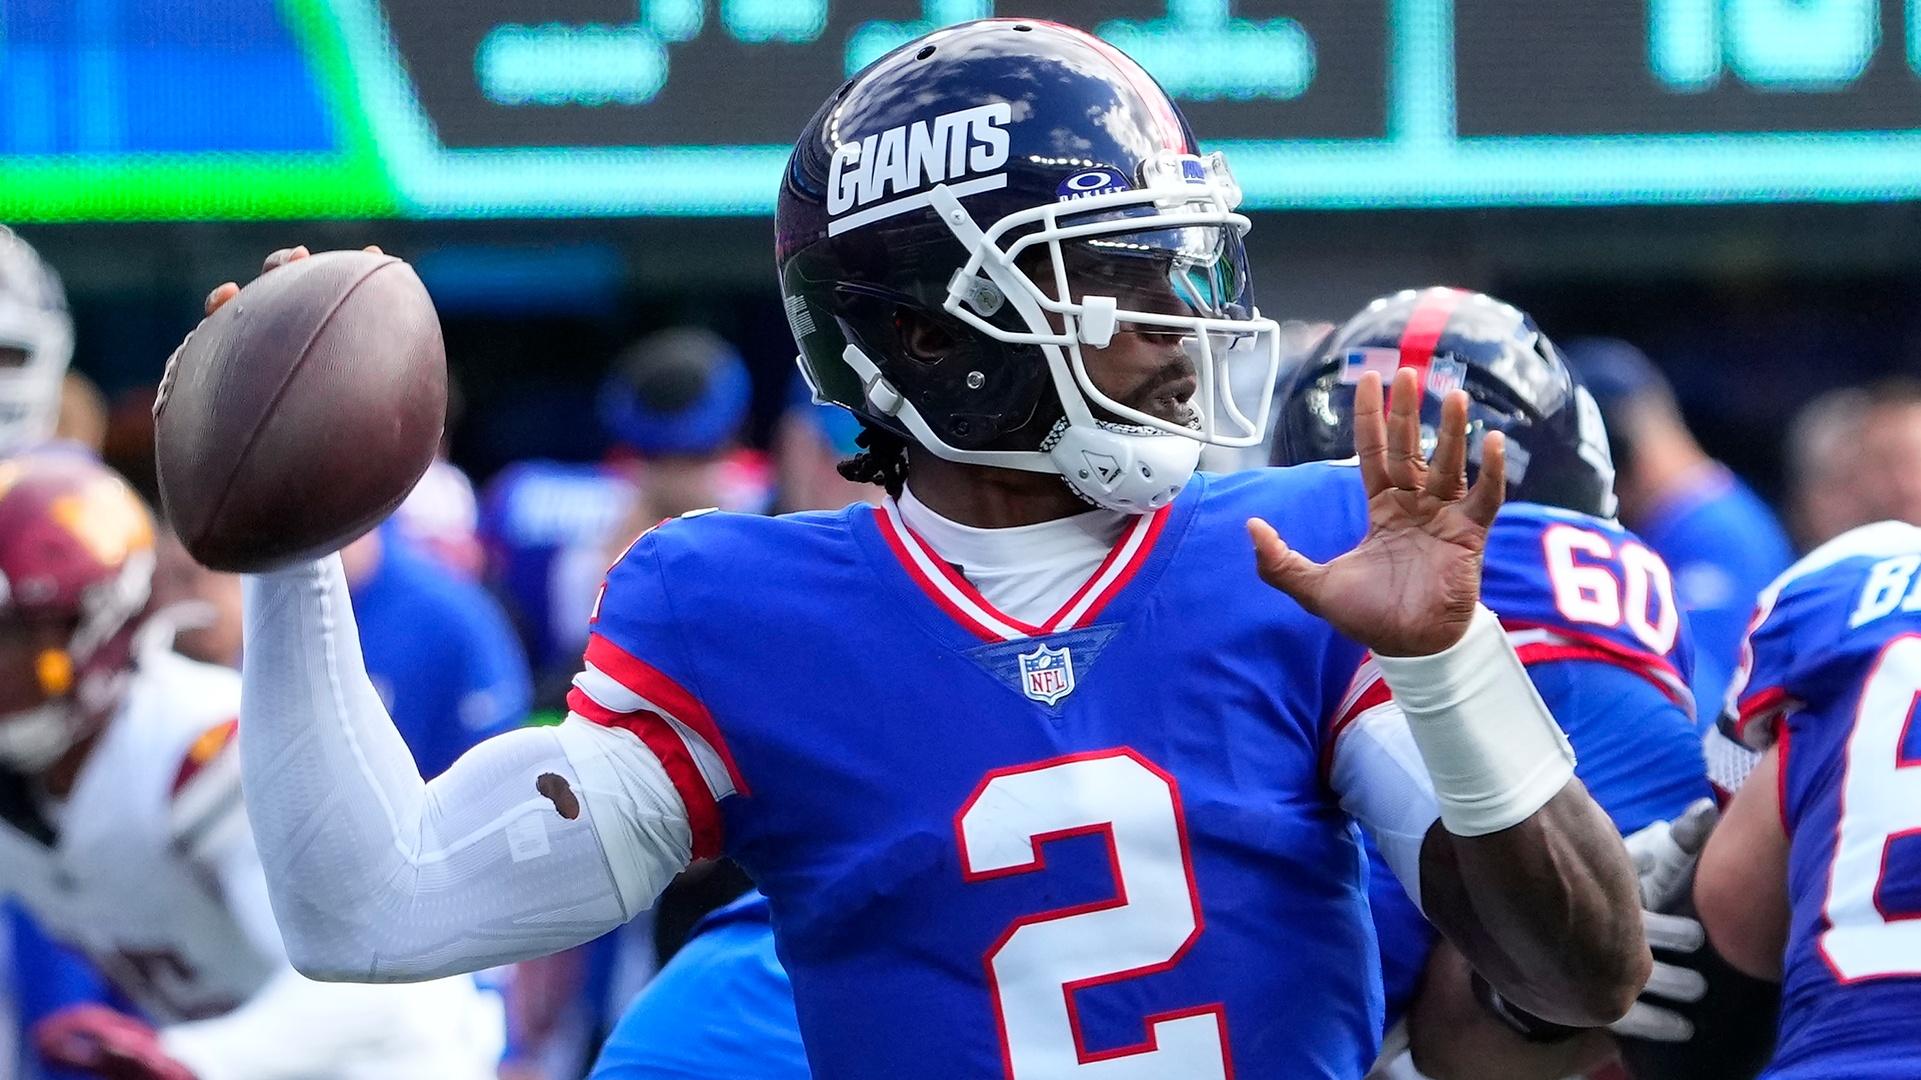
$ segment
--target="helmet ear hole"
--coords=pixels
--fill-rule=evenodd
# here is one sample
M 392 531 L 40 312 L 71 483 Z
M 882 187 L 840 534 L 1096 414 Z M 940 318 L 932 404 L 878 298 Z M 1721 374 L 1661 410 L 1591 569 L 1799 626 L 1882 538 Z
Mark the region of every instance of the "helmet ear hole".
M 894 323 L 902 354 L 920 363 L 932 364 L 940 362 L 952 353 L 957 345 L 953 329 L 919 311 L 903 307 L 895 309 Z

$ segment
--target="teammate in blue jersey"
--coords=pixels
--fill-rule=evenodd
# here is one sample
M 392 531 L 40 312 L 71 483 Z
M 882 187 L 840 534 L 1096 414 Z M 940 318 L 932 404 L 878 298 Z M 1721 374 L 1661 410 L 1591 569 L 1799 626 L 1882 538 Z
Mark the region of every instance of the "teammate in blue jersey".
M 1711 942 L 1737 969 L 1783 982 L 1777 1055 L 1762 1076 L 1775 1080 L 1890 1080 L 1921 1075 L 1921 1041 L 1913 1019 L 1921 1009 L 1921 770 L 1921 731 L 1913 723 L 1921 693 L 1921 528 L 1886 521 L 1844 533 L 1795 564 L 1763 594 L 1730 695 L 1726 731 L 1763 755 L 1736 795 L 1701 858 L 1694 897 Z
M 526 660 L 499 606 L 484 589 L 431 560 L 390 524 L 354 542 L 345 558 L 352 602 L 373 683 L 395 717 L 404 717 L 400 729 L 424 776 L 437 776 L 478 741 L 517 727 L 526 717 L 532 694 Z
M 1218 479 L 1194 474 L 1202 442 L 1252 446 L 1263 437 L 1279 328 L 1251 307 L 1238 188 L 1220 155 L 1201 156 L 1177 109 L 1139 66 L 1096 37 L 1050 23 L 997 18 L 943 29 L 902 46 L 851 79 L 809 121 L 783 177 L 776 236 L 787 310 L 815 391 L 861 417 L 863 451 L 847 472 L 889 489 L 886 505 L 774 518 L 711 512 L 671 521 L 642 537 L 608 574 L 566 723 L 497 736 L 424 785 L 360 669 L 338 564 L 326 559 L 250 579 L 243 754 L 248 799 L 287 948 L 306 972 L 334 979 L 408 979 L 538 955 L 596 935 L 644 908 L 693 857 L 731 854 L 766 894 L 812 1072 L 827 1077 L 1360 1077 L 1374 1056 L 1382 1016 L 1358 819 L 1426 913 L 1510 1002 L 1560 1024 L 1606 1024 L 1625 1012 L 1649 970 L 1630 863 L 1613 828 L 1574 776 L 1572 754 L 1480 594 L 1481 551 L 1503 495 L 1503 437 L 1482 440 L 1479 479 L 1467 484 L 1467 395 L 1448 395 L 1431 457 L 1422 450 L 1413 376 L 1398 376 L 1391 416 L 1377 374 L 1357 384 L 1357 466 L 1319 464 Z M 1376 671 L 1395 701 L 1337 733 L 1335 717 L 1375 691 Z M 1249 362 L 1267 370 L 1258 398 L 1239 401 L 1226 371 Z
M 732 509 L 759 509 L 765 486 L 758 459 L 733 452 L 752 389 L 746 365 L 731 345 L 705 329 L 677 328 L 649 335 L 623 352 L 601 388 L 597 412 L 614 451 L 605 462 L 522 461 L 506 468 L 489 483 L 481 505 L 480 534 L 491 564 L 491 575 L 511 608 L 537 673 L 572 667 L 580 655 L 588 605 L 611 558 L 642 529 L 691 509 L 717 505 Z
M 1754 599 L 1793 559 L 1793 549 L 1778 519 L 1754 491 L 1700 447 L 1684 421 L 1672 387 L 1652 361 L 1635 346 L 1615 339 L 1591 338 L 1569 342 L 1566 355 L 1592 393 L 1604 417 L 1618 475 L 1622 519 L 1672 568 L 1676 592 L 1696 640 L 1696 665 L 1690 680 L 1696 699 L 1707 706 L 1702 725 L 1711 724 L 1736 663 L 1736 655 Z
M 1430 287 L 1380 297 L 1327 337 L 1296 371 L 1282 401 L 1273 454 L 1276 465 L 1353 457 L 1353 389 L 1366 373 L 1413 369 L 1429 434 L 1440 418 L 1440 395 L 1460 386 L 1469 392 L 1472 439 L 1503 431 L 1510 447 L 1507 499 L 1489 534 L 1483 573 L 1483 600 L 1497 615 L 1578 755 L 1577 774 L 1623 835 L 1675 817 L 1709 793 L 1687 680 L 1692 658 L 1686 625 L 1667 565 L 1613 518 L 1613 472 L 1600 417 L 1579 379 L 1524 312 L 1483 294 Z M 1468 971 L 1451 949 L 1429 961 L 1436 934 L 1373 852 L 1370 898 L 1381 945 L 1388 1026 L 1408 1017 L 1416 1060 L 1433 1075 L 1482 1075 L 1498 1060 L 1505 1075 L 1570 1076 L 1611 1054 L 1606 1038 L 1559 1030 L 1555 1046 L 1535 1028 L 1532 1042 L 1494 1025 L 1495 1017 L 1474 1002 Z M 1356 701 L 1336 723 L 1363 723 L 1378 697 Z
M 604 1047 L 589 1080 L 807 1080 L 811 1076 L 796 1018 L 791 984 L 776 955 L 769 904 L 762 894 L 753 890 L 702 919 L 686 944 L 623 1014 Z

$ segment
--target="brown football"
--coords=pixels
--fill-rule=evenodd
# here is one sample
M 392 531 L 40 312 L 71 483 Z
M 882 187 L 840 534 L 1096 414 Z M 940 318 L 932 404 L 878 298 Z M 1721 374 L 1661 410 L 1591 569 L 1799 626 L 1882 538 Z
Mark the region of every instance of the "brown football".
M 209 568 L 239 572 L 261 572 L 336 550 L 376 525 L 402 501 L 434 458 L 446 418 L 446 366 L 438 319 L 428 294 L 411 267 L 393 256 L 359 251 L 325 252 L 278 267 L 252 282 L 199 326 L 169 362 L 156 403 L 156 464 L 163 511 L 191 554 Z

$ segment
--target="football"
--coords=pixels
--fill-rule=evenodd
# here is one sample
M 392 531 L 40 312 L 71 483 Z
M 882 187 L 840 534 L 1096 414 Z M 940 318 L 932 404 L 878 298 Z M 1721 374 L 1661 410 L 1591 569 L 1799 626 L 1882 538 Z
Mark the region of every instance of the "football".
M 379 523 L 402 501 L 434 458 L 445 424 L 447 385 L 444 349 L 438 319 L 426 289 L 410 266 L 398 258 L 373 252 L 335 251 L 291 262 L 263 274 L 201 324 L 170 360 L 155 405 L 156 468 L 163 512 L 189 552 L 208 568 L 257 573 L 336 550 Z

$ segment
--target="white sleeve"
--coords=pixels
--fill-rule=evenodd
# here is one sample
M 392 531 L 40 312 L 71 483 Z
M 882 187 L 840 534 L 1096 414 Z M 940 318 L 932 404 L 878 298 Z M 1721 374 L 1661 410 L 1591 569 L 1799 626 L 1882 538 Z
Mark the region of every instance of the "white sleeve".
M 248 579 L 240 745 L 246 801 L 276 917 L 292 964 L 314 978 L 343 981 L 419 981 L 542 955 L 592 939 L 646 908 L 689 859 L 691 836 L 686 810 L 660 762 L 633 735 L 572 719 L 558 728 L 528 728 L 488 739 L 427 785 L 365 673 L 340 560 L 332 558 Z M 570 791 L 579 803 L 571 818 L 536 788 L 549 773 L 548 790 Z
M 1440 814 L 1429 774 L 1400 707 L 1390 698 L 1359 712 L 1336 731 L 1329 778 L 1344 810 L 1363 825 L 1417 906 L 1421 903 L 1419 872 L 1421 846 Z
M 505 1042 L 504 1012 L 497 994 L 484 994 L 467 975 L 405 986 L 315 982 L 296 973 L 287 962 L 282 940 L 272 914 L 265 878 L 239 795 L 237 770 L 230 780 L 218 763 L 216 772 L 189 794 L 210 811 L 196 816 L 188 855 L 217 883 L 228 911 L 258 952 L 279 970 L 245 1003 L 217 1017 L 171 1025 L 160 1032 L 162 1046 L 201 1080 L 299 1080 L 379 1066 L 387 1072 L 487 1077 Z M 232 799 L 220 797 L 224 788 L 232 788 Z M 405 1069 L 403 1063 L 418 1063 L 421 1068 Z

